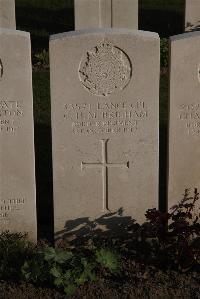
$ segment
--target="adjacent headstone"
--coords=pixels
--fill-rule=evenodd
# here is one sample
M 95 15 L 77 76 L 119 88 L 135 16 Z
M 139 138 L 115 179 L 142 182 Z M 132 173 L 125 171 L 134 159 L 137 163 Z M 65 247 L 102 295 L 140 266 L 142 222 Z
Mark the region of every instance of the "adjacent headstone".
M 138 29 L 138 0 L 75 0 L 75 30 L 83 29 L 106 28 L 121 28 Z
M 30 37 L 29 33 L 14 30 L 4 29 L 0 29 L 0 231 L 8 230 L 11 232 L 24 232 L 28 233 L 30 239 L 36 240 L 36 205 L 34 152 L 33 111 L 32 84 L 31 52 Z
M 123 216 L 131 216 L 141 222 L 145 219 L 144 215 L 147 208 L 157 207 L 158 203 L 158 133 L 159 121 L 158 117 L 159 105 L 159 36 L 155 33 L 118 29 L 99 30 L 73 32 L 55 35 L 51 37 L 50 46 L 52 111 L 52 131 L 53 153 L 55 231 L 56 237 L 70 232 L 89 218 L 94 219 L 110 212 L 116 212 L 120 207 L 124 211 Z
M 170 114 L 169 137 L 169 185 L 168 196 L 169 208 L 181 200 L 186 189 L 198 188 L 200 191 L 200 174 L 199 170 L 200 150 L 200 102 L 199 98 L 200 90 L 200 32 L 193 32 L 171 37 L 170 85 Z
M 16 29 L 15 12 L 15 0 L 0 0 L 0 28 Z
M 185 0 L 185 31 L 191 31 L 200 30 L 200 0 Z

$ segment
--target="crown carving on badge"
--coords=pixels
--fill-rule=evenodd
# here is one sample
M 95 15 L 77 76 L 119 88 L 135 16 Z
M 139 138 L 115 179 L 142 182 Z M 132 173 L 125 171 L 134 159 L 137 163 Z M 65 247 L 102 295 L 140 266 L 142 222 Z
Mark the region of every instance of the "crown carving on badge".
M 82 59 L 80 63 L 79 70 L 79 78 L 83 86 L 91 93 L 98 96 L 107 96 L 115 92 L 122 90 L 127 86 L 130 81 L 132 74 L 132 66 L 129 58 L 127 54 L 122 50 L 118 47 L 114 46 L 109 40 L 104 40 L 99 43 L 92 49 L 87 52 Z

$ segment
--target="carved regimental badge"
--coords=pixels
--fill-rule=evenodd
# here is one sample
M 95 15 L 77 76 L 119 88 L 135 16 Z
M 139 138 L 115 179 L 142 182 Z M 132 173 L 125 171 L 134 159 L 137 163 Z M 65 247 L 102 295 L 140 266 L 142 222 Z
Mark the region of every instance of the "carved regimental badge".
M 123 90 L 128 84 L 131 78 L 132 72 L 132 68 L 130 60 L 127 55 L 120 49 L 112 45 L 111 42 L 103 41 L 100 43 L 90 51 L 88 51 L 81 61 L 79 69 L 79 76 L 80 80 L 83 85 L 89 92 L 98 96 L 107 96 L 117 91 Z
M 2 79 L 3 75 L 3 64 L 1 58 L 0 60 L 0 81 Z

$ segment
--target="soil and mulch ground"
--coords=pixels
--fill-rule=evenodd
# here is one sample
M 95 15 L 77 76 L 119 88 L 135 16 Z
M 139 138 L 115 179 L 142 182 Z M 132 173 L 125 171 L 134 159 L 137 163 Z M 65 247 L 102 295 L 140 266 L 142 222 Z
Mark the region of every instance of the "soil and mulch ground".
M 99 277 L 97 281 L 93 283 L 87 284 L 79 288 L 74 296 L 69 297 L 53 289 L 37 287 L 26 283 L 19 284 L 0 282 L 0 299 L 30 299 L 34 298 L 41 299 L 63 299 L 67 298 L 74 299 L 80 298 L 89 299 L 135 299 L 139 298 L 168 299 L 166 298 L 196 299 L 200 299 L 200 278 L 199 273 L 195 272 L 184 274 L 176 273 L 178 272 L 169 271 L 165 273 L 161 271 L 156 271 L 151 268 L 145 271 L 140 266 L 140 270 L 138 267 L 133 261 L 127 260 L 129 261 L 124 261 L 121 277 Z

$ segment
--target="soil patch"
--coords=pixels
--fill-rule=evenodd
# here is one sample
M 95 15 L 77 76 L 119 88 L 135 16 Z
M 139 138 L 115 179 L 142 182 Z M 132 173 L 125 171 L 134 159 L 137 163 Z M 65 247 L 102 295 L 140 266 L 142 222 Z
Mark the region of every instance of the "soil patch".
M 164 272 L 152 267 L 144 267 L 144 265 L 138 264 L 131 260 L 125 260 L 121 261 L 123 262 L 121 274 L 116 276 L 106 276 L 101 273 L 100 272 L 96 282 L 86 284 L 77 289 L 76 294 L 70 297 L 67 296 L 57 290 L 43 287 L 33 286 L 32 284 L 22 283 L 20 284 L 4 282 L 0 282 L 0 299 L 11 299 L 15 298 L 20 299 L 50 299 L 48 298 L 57 299 L 64 299 L 68 298 L 73 299 L 81 298 L 88 299 L 133 299 L 140 298 L 169 299 L 173 298 L 190 299 L 200 299 L 200 279 L 198 271 L 183 274 L 175 271 L 168 271 Z

